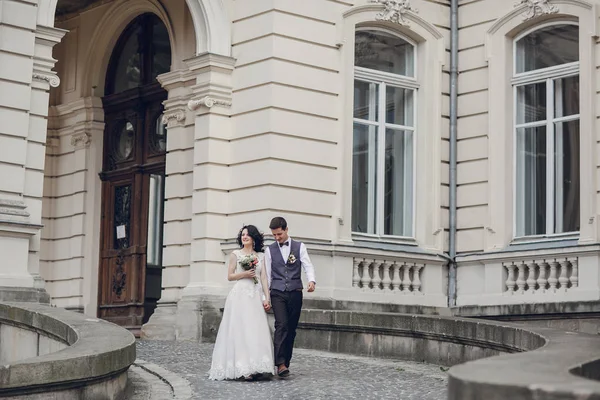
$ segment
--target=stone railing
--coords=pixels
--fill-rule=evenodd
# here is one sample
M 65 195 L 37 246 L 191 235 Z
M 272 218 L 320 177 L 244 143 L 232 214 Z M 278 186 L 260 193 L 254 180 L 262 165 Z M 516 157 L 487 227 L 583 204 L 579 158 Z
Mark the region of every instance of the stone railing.
M 367 291 L 375 291 L 392 292 L 406 294 L 423 295 L 422 284 L 421 278 L 425 268 L 424 264 L 413 263 L 409 262 L 354 258 L 353 265 L 352 286 Z
M 505 293 L 512 294 L 538 293 L 555 292 L 559 291 L 566 292 L 573 288 L 577 288 L 579 279 L 578 264 L 578 257 L 566 257 L 564 258 L 535 259 L 518 261 L 512 261 L 503 263 L 507 276 L 505 283 Z
M 600 245 L 581 246 L 575 245 L 560 247 L 552 242 L 544 248 L 535 249 L 528 245 L 516 246 L 502 251 L 486 253 L 475 253 L 457 257 L 457 272 L 458 288 L 456 304 L 461 307 L 466 306 L 473 307 L 552 303 L 597 301 L 600 297 Z
M 296 343 L 297 347 L 366 356 L 403 359 L 452 367 L 449 371 L 448 400 L 481 400 L 590 399 L 600 399 L 600 336 L 484 320 L 377 312 L 344 311 L 327 309 L 306 309 L 302 312 Z
M 127 385 L 127 371 L 136 358 L 135 338 L 130 332 L 113 324 L 62 309 L 34 303 L 0 303 L 0 328 L 2 335 L 0 346 L 0 396 L 14 399 L 99 399 L 106 400 L 123 398 Z

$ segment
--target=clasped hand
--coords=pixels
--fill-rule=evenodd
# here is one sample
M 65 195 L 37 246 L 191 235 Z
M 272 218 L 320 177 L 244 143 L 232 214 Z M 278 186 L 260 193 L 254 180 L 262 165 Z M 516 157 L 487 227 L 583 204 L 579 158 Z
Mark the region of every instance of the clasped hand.
M 243 278 L 245 278 L 252 279 L 256 277 L 256 273 L 255 269 L 249 269 L 251 270 L 244 271 L 243 274 Z

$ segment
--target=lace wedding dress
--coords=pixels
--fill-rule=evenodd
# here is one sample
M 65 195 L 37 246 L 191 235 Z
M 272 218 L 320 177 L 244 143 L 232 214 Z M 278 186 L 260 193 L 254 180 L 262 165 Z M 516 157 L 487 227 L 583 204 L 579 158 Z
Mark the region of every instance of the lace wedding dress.
M 273 344 L 270 330 L 262 302 L 262 289 L 260 279 L 260 273 L 264 265 L 264 253 L 258 253 L 259 263 L 256 269 L 256 276 L 259 281 L 256 285 L 252 279 L 242 279 L 236 282 L 227 297 L 222 320 L 218 332 L 213 352 L 211 368 L 209 374 L 209 379 L 213 380 L 234 379 L 260 373 L 274 374 L 274 367 Z M 238 259 L 236 273 L 244 271 L 238 262 L 242 256 L 238 249 L 234 253 Z

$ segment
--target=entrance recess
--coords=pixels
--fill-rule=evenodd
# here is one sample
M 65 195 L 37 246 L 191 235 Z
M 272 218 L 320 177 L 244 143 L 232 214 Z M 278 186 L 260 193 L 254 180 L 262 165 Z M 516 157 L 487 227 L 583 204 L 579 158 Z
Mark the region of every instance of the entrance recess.
M 102 200 L 99 291 L 99 317 L 123 326 L 137 333 L 143 323 L 147 322 L 160 297 L 162 268 L 162 239 L 166 137 L 166 129 L 162 122 L 163 102 L 167 97 L 167 93 L 156 80 L 157 75 L 170 71 L 171 53 L 168 32 L 161 20 L 153 14 L 143 14 L 132 21 L 122 34 L 113 51 L 109 65 L 103 102 L 105 121 L 102 180 Z

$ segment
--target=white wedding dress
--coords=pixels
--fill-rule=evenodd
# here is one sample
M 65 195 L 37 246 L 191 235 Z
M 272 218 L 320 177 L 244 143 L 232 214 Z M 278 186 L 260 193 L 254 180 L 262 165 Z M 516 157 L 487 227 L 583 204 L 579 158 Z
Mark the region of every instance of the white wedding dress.
M 227 297 L 222 320 L 218 332 L 213 352 L 211 368 L 209 374 L 209 379 L 214 380 L 235 379 L 260 373 L 274 374 L 274 365 L 273 344 L 270 330 L 262 302 L 262 288 L 260 280 L 260 273 L 264 265 L 264 253 L 259 253 L 259 263 L 256 268 L 256 276 L 259 281 L 256 285 L 252 279 L 242 279 L 236 282 Z M 239 263 L 241 255 L 237 249 L 234 253 L 238 259 L 235 273 L 244 272 Z

